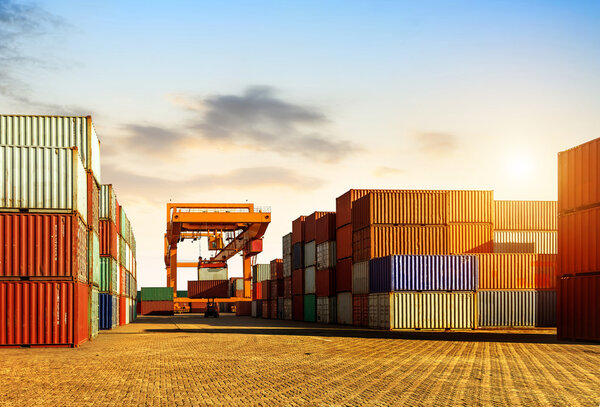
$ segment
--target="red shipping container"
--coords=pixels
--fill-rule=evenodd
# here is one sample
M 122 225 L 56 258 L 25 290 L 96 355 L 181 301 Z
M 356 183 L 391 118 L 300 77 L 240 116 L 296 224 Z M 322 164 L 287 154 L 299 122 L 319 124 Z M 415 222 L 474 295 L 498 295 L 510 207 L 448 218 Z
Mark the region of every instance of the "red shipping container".
M 327 241 L 332 241 L 336 240 L 336 212 L 330 212 L 319 218 L 316 222 L 316 245 Z
M 173 315 L 174 311 L 174 301 L 140 301 L 141 307 L 141 315 Z
M 352 294 L 353 308 L 353 325 L 361 327 L 368 327 L 369 323 L 369 317 L 368 300 L 369 294 Z
M 119 231 L 120 231 L 120 223 L 121 211 L 121 207 L 119 204 L 118 199 L 115 200 L 116 214 L 116 230 Z
M 205 281 L 188 281 L 188 298 L 228 298 L 229 296 L 228 288 L 229 288 L 229 280 L 209 280 Z
M 261 239 L 257 239 L 249 242 L 248 247 L 248 251 L 246 254 L 250 255 L 253 254 L 257 254 L 263 251 L 263 240 Z
M 139 301 L 136 301 L 136 314 L 140 315 L 141 313 L 141 301 L 137 300 Z
M 600 274 L 596 274 L 560 278 L 558 286 L 557 333 L 559 339 L 568 339 L 581 340 L 600 341 Z
M 304 269 L 300 269 L 296 270 L 292 270 L 292 291 L 293 295 L 300 295 L 304 293 Z
M 286 298 L 292 298 L 292 277 L 287 277 L 283 279 L 283 288 L 284 286 L 283 293 L 283 297 Z
M 88 284 L 69 282 L 0 281 L 0 345 L 7 345 L 18 346 L 22 345 L 35 346 L 78 346 L 88 339 L 88 317 L 89 289 Z
M 558 269 L 559 275 L 569 275 L 582 274 L 594 272 L 600 272 L 600 234 L 600 207 L 579 211 L 565 215 L 561 215 L 558 222 L 559 226 L 558 231 L 558 252 L 559 256 Z
M 267 300 L 271 298 L 270 280 L 265 280 L 260 283 L 262 286 L 262 297 L 261 299 Z
M 270 299 L 276 299 L 279 297 L 283 297 L 283 293 L 284 289 L 283 284 L 283 279 L 278 279 L 280 280 L 269 280 L 271 281 L 270 285 L 271 293 Z
M 119 274 L 120 272 L 119 281 L 120 285 L 118 289 L 119 289 L 119 294 L 121 295 L 125 295 L 126 293 L 126 270 L 123 266 L 119 266 Z
M 330 212 L 318 211 L 306 217 L 305 221 L 305 225 L 304 242 L 308 242 L 316 240 L 317 221 L 324 216 Z
M 600 204 L 600 138 L 596 139 L 562 152 L 558 153 L 558 211 L 560 215 L 576 209 L 582 209 Z
M 121 326 L 126 324 L 126 315 L 128 311 L 127 308 L 127 304 L 126 297 L 122 296 L 118 296 L 119 300 L 119 325 Z
M 352 259 L 344 259 L 339 261 L 336 265 L 336 290 L 339 294 L 339 292 L 352 291 Z
M 388 190 L 366 189 L 351 189 L 336 199 L 336 228 L 339 228 L 352 222 L 352 210 L 353 202 L 357 200 L 371 192 L 394 192 L 398 190 Z
M 336 292 L 335 268 L 327 268 L 329 269 L 317 270 L 316 279 L 316 295 L 319 297 L 324 297 L 335 296 Z
M 258 283 L 253 283 L 253 295 L 254 295 L 253 299 L 255 300 L 259 300 L 263 299 L 262 282 Z
M 265 301 L 262 301 L 262 310 L 261 317 L 265 319 L 269 319 L 271 316 L 271 301 L 267 300 L 263 300 Z
M 271 280 L 275 280 L 282 279 L 283 277 L 283 259 L 275 259 L 270 262 L 270 278 Z
M 87 228 L 79 216 L 75 214 L 35 214 L 1 213 L 0 218 L 0 277 L 29 277 L 58 278 L 88 282 L 88 243 Z
M 100 186 L 96 182 L 93 176 L 93 172 L 87 172 L 87 219 L 88 227 L 94 231 L 98 232 L 99 228 L 99 194 Z
M 292 224 L 292 244 L 305 242 L 304 241 L 305 229 L 305 216 L 300 216 L 300 217 L 293 221 Z
M 336 230 L 336 257 L 338 261 L 345 258 L 351 258 L 353 254 L 352 252 L 353 236 L 352 225 L 350 224 Z
M 270 314 L 270 319 L 278 319 L 278 315 L 277 301 L 276 299 L 268 301 L 270 302 L 269 308 Z
M 236 315 L 239 316 L 250 316 L 251 314 L 252 306 L 252 302 L 250 301 L 239 301 L 237 302 L 236 303 Z
M 202 313 L 206 312 L 207 306 L 208 305 L 204 302 L 191 302 L 190 305 L 190 311 L 193 313 Z
M 294 295 L 292 299 L 292 319 L 295 321 L 303 321 L 304 319 L 304 295 Z
M 112 221 L 108 220 L 100 220 L 99 224 L 100 252 L 100 256 L 109 256 L 116 259 L 118 254 L 118 241 L 117 226 Z

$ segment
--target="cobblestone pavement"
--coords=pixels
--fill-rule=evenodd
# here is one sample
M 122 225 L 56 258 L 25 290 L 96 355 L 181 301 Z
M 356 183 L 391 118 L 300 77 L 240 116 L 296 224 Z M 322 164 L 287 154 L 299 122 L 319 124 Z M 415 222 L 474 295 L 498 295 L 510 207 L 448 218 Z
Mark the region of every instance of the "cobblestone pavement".
M 220 319 L 207 320 L 197 314 L 171 317 L 141 317 L 136 323 L 101 333 L 97 339 L 78 348 L 0 349 L 0 405 L 147 405 L 170 406 L 207 405 L 411 405 L 415 406 L 476 405 L 600 405 L 600 345 L 557 342 L 553 330 L 450 332 L 387 332 L 223 315 Z

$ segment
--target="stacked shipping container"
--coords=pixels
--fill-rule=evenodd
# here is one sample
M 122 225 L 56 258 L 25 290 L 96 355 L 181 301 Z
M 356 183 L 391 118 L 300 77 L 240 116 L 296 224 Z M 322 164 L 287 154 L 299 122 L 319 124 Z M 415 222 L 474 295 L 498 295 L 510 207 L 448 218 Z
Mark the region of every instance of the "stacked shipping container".
M 173 289 L 169 287 L 143 287 L 139 293 L 139 312 L 143 315 L 173 315 L 174 310 Z
M 562 339 L 570 339 L 600 341 L 600 259 L 599 242 L 600 220 L 600 181 L 597 176 L 600 172 L 600 139 L 596 139 L 560 153 L 558 157 L 558 267 L 560 278 L 558 282 L 558 337 Z

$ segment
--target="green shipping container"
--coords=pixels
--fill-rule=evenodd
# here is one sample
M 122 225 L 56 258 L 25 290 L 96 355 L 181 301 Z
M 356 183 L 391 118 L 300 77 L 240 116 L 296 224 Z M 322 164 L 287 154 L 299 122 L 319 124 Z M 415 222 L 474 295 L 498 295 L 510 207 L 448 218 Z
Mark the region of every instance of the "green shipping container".
M 98 291 L 105 293 L 117 293 L 117 275 L 119 268 L 116 260 L 111 257 L 100 257 L 100 275 L 98 287 Z
M 312 294 L 308 294 L 304 296 L 304 321 L 309 322 L 316 322 L 317 313 L 316 304 L 316 295 Z
M 99 293 L 97 287 L 91 287 L 91 298 L 89 302 L 89 324 L 88 324 L 90 332 L 90 336 L 93 340 L 93 338 L 97 337 L 98 333 L 99 325 Z
M 183 298 L 188 296 L 188 291 L 186 290 L 178 290 L 177 293 L 177 297 L 179 298 Z
M 130 226 L 130 222 L 127 216 L 123 207 L 121 207 L 120 212 L 120 229 L 119 233 L 129 244 L 130 234 L 131 233 Z
M 118 237 L 119 245 L 119 264 L 125 267 L 127 266 L 126 261 L 127 252 L 125 239 L 121 236 Z
M 89 280 L 94 286 L 98 287 L 100 283 L 100 256 L 99 237 L 97 233 L 93 231 L 89 231 L 88 236 L 88 264 Z
M 141 292 L 141 301 L 173 301 L 173 289 L 168 287 L 142 287 Z

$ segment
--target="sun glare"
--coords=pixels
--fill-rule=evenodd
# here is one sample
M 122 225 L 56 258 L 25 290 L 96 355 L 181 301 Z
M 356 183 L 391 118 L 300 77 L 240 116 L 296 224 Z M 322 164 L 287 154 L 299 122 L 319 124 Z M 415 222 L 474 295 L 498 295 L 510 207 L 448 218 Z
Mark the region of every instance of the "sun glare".
M 509 173 L 515 177 L 525 177 L 530 175 L 533 167 L 531 158 L 525 155 L 512 155 L 508 160 L 507 165 Z

